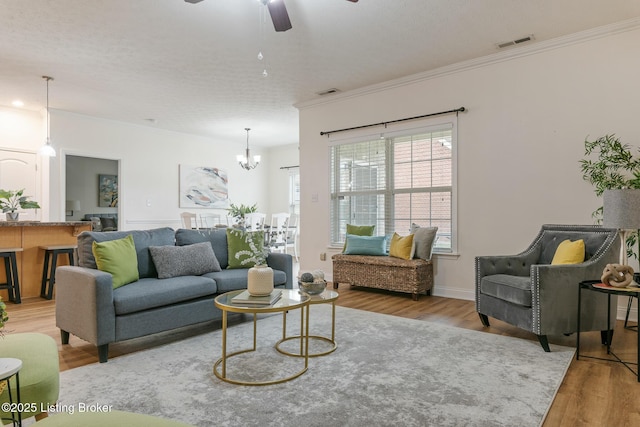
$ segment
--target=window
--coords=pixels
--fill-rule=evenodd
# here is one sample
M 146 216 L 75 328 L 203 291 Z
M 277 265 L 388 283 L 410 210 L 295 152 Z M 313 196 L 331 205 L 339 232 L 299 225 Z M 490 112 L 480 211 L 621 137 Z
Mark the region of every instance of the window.
M 300 177 L 299 168 L 296 167 L 289 169 L 289 213 L 292 215 L 300 215 Z
M 452 122 L 407 132 L 397 132 L 384 138 L 370 136 L 359 141 L 340 144 L 332 146 L 330 155 L 331 179 L 331 243 L 337 245 L 344 241 L 347 223 L 359 225 L 376 224 L 376 235 L 387 235 L 397 232 L 402 235 L 408 234 L 411 224 L 415 223 L 422 226 L 438 226 L 438 232 L 435 247 L 435 251 L 450 252 L 455 251 L 454 185 L 455 127 Z

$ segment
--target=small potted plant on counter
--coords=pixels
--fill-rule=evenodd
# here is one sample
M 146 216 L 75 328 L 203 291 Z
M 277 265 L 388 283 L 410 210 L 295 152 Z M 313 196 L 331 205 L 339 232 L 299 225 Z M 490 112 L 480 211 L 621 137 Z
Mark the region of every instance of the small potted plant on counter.
M 0 207 L 5 214 L 6 212 L 7 221 L 17 221 L 19 213 L 16 211 L 19 209 L 35 209 L 40 208 L 38 202 L 32 200 L 28 200 L 30 196 L 23 196 L 24 189 L 16 191 L 0 189 Z

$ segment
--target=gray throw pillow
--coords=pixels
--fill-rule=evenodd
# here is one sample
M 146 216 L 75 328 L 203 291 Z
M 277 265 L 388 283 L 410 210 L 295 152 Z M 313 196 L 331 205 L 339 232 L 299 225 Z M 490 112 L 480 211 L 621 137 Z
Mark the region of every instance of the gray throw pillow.
M 432 250 L 437 232 L 438 227 L 421 227 L 414 223 L 411 226 L 410 232 L 414 235 L 414 241 L 415 249 L 414 258 L 420 258 L 426 260 L 430 260 L 432 255 Z
M 220 265 L 209 242 L 204 242 L 183 246 L 149 246 L 149 250 L 158 273 L 158 278 L 162 279 L 181 276 L 194 275 L 200 275 L 211 272 L 221 271 Z

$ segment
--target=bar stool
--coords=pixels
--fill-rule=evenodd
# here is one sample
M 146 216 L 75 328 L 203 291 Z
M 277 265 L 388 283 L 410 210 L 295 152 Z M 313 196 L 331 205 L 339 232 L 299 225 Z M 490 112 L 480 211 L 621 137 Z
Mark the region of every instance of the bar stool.
M 21 303 L 20 289 L 16 257 L 16 252 L 22 252 L 23 248 L 0 248 L 0 257 L 4 258 L 6 281 L 5 283 L 0 284 L 0 289 L 8 289 L 9 300 L 17 304 Z
M 57 264 L 57 256 L 63 254 L 68 254 L 69 260 L 69 265 L 74 266 L 74 253 L 78 245 L 49 245 L 47 246 L 40 246 L 40 248 L 45 250 L 44 265 L 41 286 L 41 292 L 40 296 L 50 300 L 53 296 L 53 289 L 55 282 L 55 272 Z M 49 283 L 48 290 L 47 289 L 47 283 Z

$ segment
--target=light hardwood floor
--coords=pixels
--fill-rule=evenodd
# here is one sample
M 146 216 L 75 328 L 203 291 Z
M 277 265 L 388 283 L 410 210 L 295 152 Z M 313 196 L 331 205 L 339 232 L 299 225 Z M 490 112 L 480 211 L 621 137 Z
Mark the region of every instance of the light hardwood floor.
M 545 421 L 544 426 L 640 426 L 640 385 L 634 375 L 621 364 L 580 358 L 580 361 L 573 360 Z M 435 322 L 478 331 L 535 340 L 535 336 L 491 318 L 491 328 L 483 328 L 475 310 L 474 302 L 431 296 L 421 296 L 419 301 L 413 301 L 409 296 L 374 290 L 360 289 L 342 285 L 338 290 L 340 294 L 337 305 L 409 318 Z M 61 346 L 59 332 L 55 325 L 55 302 L 34 298 L 25 300 L 19 305 L 7 303 L 10 320 L 6 327 L 9 333 L 37 331 L 50 335 L 57 341 L 60 352 L 60 369 L 64 370 L 97 362 L 97 353 L 95 347 L 72 336 L 69 345 Z M 110 358 L 148 348 L 203 332 L 212 326 L 212 325 L 191 327 L 110 345 Z M 636 360 L 636 332 L 622 329 L 622 322 L 617 322 L 613 344 L 617 354 L 626 360 Z M 581 334 L 581 348 L 590 355 L 606 357 L 598 332 Z M 575 347 L 575 335 L 567 337 L 562 336 L 550 339 L 551 343 Z

